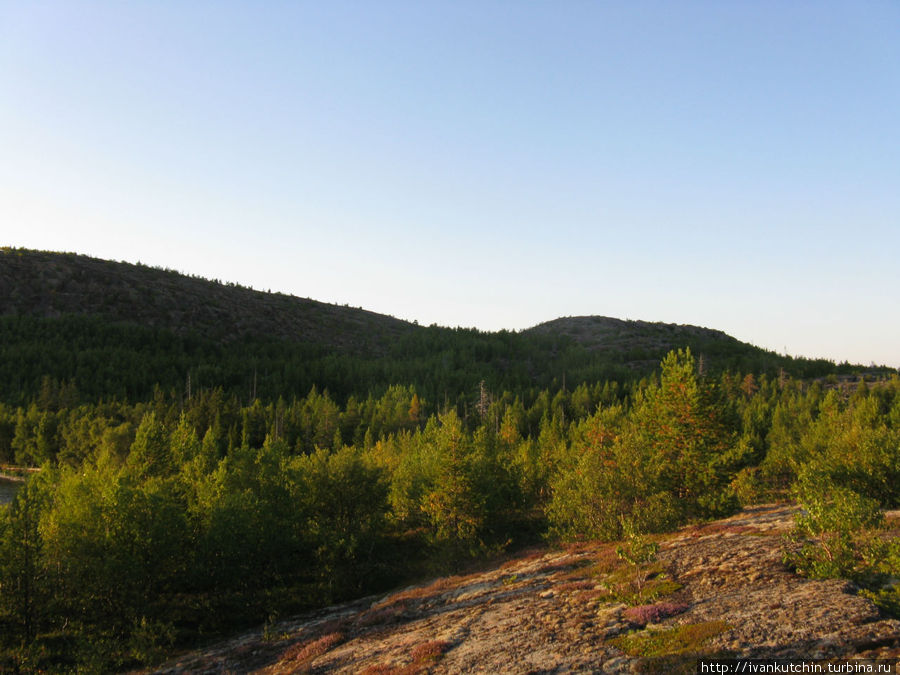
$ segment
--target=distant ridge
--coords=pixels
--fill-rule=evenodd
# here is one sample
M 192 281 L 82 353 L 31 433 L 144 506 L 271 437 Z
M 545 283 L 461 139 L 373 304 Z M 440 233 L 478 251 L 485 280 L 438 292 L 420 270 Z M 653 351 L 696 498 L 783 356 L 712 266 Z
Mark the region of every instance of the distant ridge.
M 106 261 L 79 254 L 0 248 L 0 401 L 22 402 L 40 390 L 44 381 L 75 383 L 83 400 L 112 396 L 144 400 L 158 388 L 171 392 L 193 386 L 218 387 L 249 398 L 303 395 L 315 385 L 342 400 L 351 395 L 363 397 L 393 385 L 412 386 L 431 401 L 468 400 L 483 382 L 495 390 L 516 393 L 611 380 L 624 383 L 652 374 L 668 351 L 690 347 L 706 374 L 729 371 L 819 377 L 838 371 L 834 363 L 786 357 L 743 343 L 715 329 L 593 316 L 558 318 L 519 332 L 422 326 L 365 310 L 213 281 L 145 265 Z

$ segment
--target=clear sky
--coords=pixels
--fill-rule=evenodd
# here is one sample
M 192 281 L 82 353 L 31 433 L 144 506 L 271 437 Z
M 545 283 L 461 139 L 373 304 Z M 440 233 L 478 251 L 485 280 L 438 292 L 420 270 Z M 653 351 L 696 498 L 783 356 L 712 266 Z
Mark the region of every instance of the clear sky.
M 0 244 L 71 252 L 169 267 L 189 273 L 364 308 L 427 324 L 518 329 L 561 316 L 590 314 L 708 326 L 784 354 L 900 365 L 900 1 L 865 1 L 464 1 L 104 2 L 0 0 Z

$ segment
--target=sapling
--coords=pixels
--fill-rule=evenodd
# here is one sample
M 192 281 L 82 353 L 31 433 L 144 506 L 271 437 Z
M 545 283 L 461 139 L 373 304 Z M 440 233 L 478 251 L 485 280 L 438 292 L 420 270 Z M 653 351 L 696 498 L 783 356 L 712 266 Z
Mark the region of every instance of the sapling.
M 633 583 L 639 596 L 649 576 L 642 567 L 656 560 L 659 545 L 640 532 L 631 518 L 627 518 L 623 516 L 620 520 L 623 533 L 623 543 L 616 548 L 616 553 L 619 558 L 633 567 Z

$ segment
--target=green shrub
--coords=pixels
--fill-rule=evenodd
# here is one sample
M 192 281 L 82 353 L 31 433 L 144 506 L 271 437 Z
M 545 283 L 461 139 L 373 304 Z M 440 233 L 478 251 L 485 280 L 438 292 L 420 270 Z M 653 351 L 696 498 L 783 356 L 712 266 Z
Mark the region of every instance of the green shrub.
M 768 500 L 769 493 L 762 479 L 759 467 L 746 467 L 738 472 L 732 482 L 731 487 L 739 503 L 743 506 L 747 506 L 762 503 Z
M 838 486 L 810 470 L 802 470 L 794 491 L 797 498 L 804 510 L 798 515 L 796 525 L 787 542 L 784 557 L 799 573 L 814 578 L 848 578 L 858 582 L 868 582 L 879 572 L 872 564 L 883 556 L 886 543 L 876 534 L 876 529 L 883 524 L 883 516 L 877 502 L 845 487 Z

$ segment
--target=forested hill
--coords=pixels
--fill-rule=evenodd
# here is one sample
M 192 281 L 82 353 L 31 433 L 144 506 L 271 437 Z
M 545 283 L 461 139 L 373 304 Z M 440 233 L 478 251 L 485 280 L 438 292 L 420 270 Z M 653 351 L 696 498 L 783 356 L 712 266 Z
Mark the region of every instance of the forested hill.
M 165 269 L 96 259 L 82 255 L 2 248 L 0 260 L 0 399 L 18 405 L 34 397 L 49 380 L 56 388 L 67 387 L 70 401 L 113 397 L 140 400 L 150 397 L 157 387 L 168 393 L 219 387 L 244 399 L 301 396 L 315 386 L 339 400 L 381 392 L 393 384 L 413 385 L 429 401 L 453 402 L 473 395 L 483 380 L 492 390 L 517 392 L 608 380 L 626 382 L 651 374 L 667 351 L 690 346 L 708 373 L 726 370 L 774 374 L 782 369 L 800 378 L 835 373 L 834 363 L 786 358 L 740 342 L 720 332 L 702 328 L 591 317 L 560 319 L 520 332 L 482 332 L 474 329 L 426 327 L 356 308 L 345 307 L 193 277 Z
M 97 259 L 82 255 L 2 248 L 0 260 L 0 314 L 58 318 L 65 315 L 88 315 L 168 330 L 184 335 L 195 332 L 217 342 L 231 342 L 247 336 L 265 336 L 293 341 L 329 345 L 334 349 L 385 353 L 389 343 L 414 329 L 413 325 L 395 318 L 355 308 L 343 307 L 278 293 L 262 292 L 238 285 L 203 279 L 160 268 Z
M 654 367 L 658 361 L 657 354 L 676 348 L 692 346 L 694 351 L 713 361 L 716 368 L 720 368 L 726 363 L 749 362 L 754 360 L 758 363 L 771 365 L 777 362 L 783 367 L 787 363 L 776 355 L 747 345 L 721 331 L 697 326 L 633 320 L 627 320 L 598 316 L 579 317 L 565 317 L 542 323 L 527 330 L 528 334 L 536 336 L 553 336 L 560 339 L 570 339 L 590 352 L 610 356 L 621 353 L 629 365 L 639 371 Z

